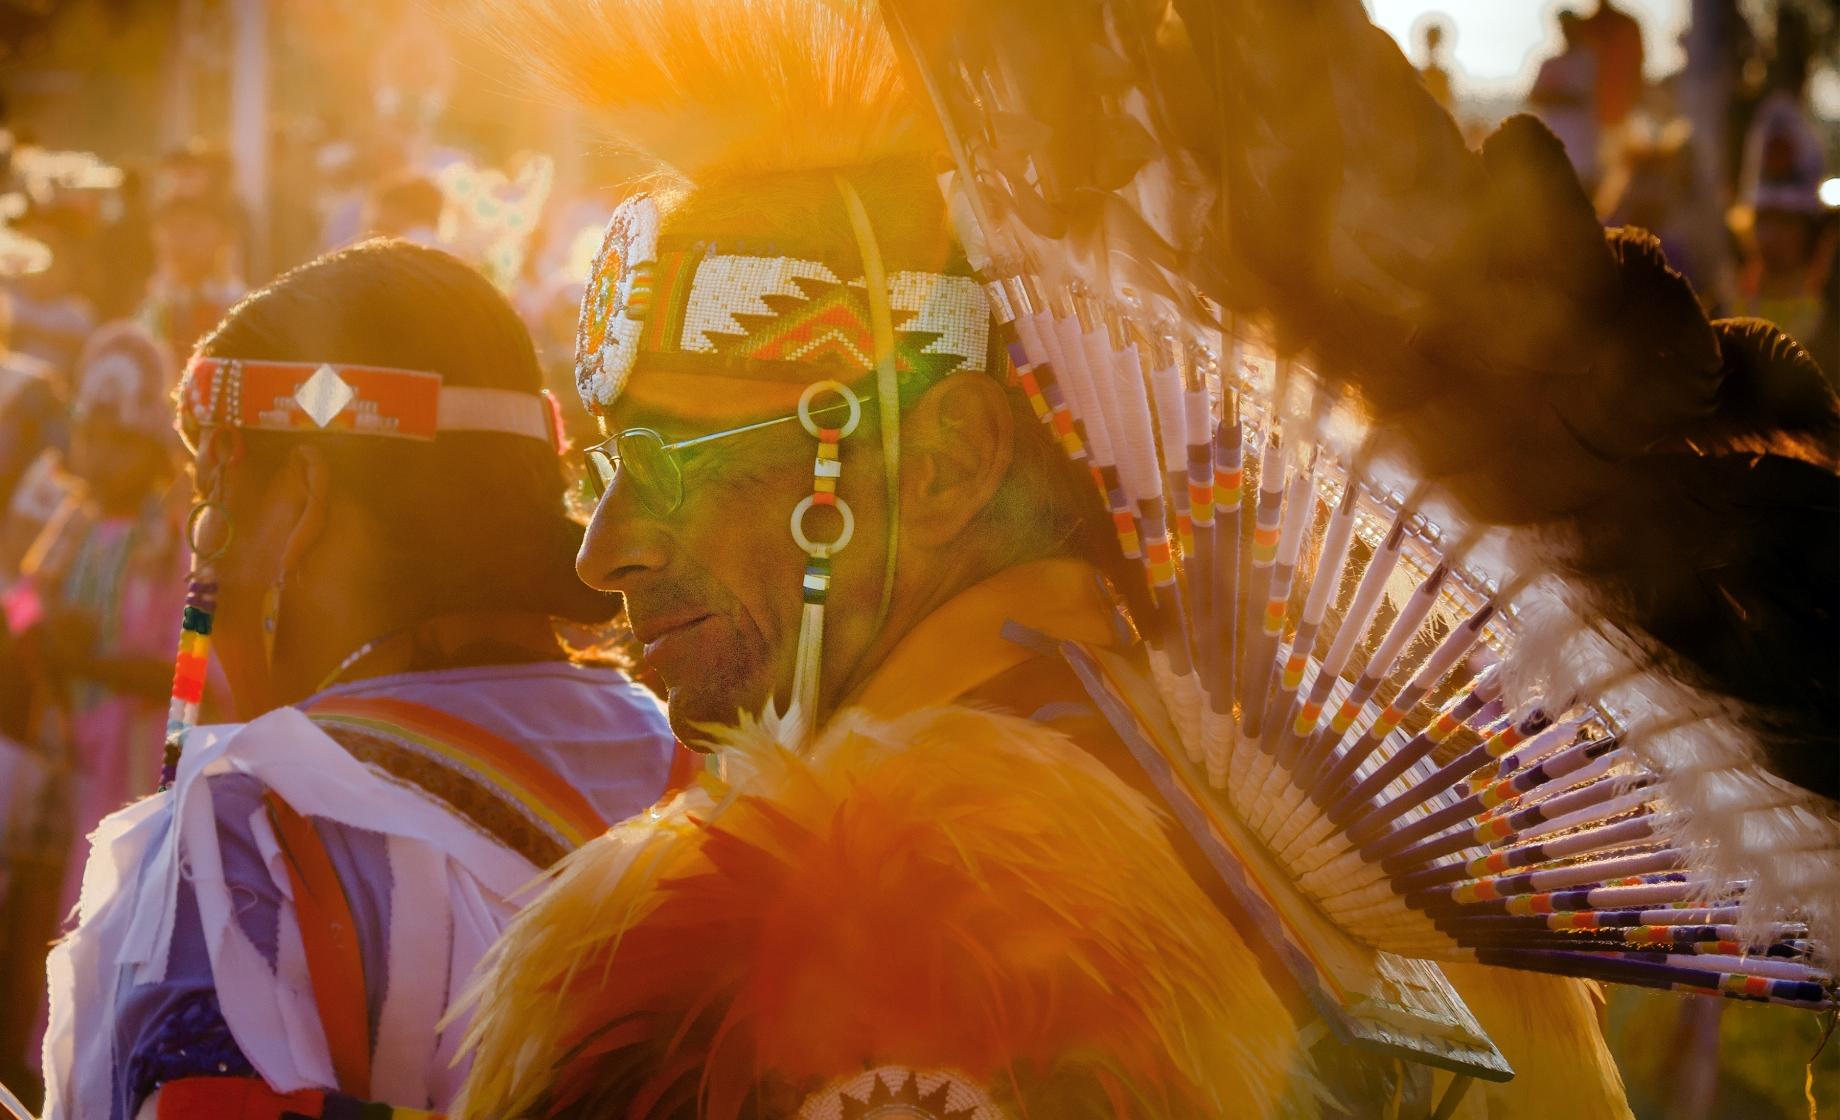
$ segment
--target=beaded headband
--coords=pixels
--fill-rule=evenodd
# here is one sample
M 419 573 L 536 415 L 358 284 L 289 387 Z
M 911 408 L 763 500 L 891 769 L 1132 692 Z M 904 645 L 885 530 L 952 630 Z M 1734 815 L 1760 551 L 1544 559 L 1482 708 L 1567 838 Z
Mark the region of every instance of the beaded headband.
M 805 385 L 827 374 L 849 382 L 876 369 L 876 351 L 867 288 L 859 269 L 803 258 L 722 253 L 705 244 L 660 247 L 660 212 L 652 197 L 640 194 L 619 206 L 611 218 L 585 290 L 578 326 L 576 380 L 585 407 L 599 416 L 620 396 L 640 355 L 661 369 Z M 982 287 L 972 276 L 910 271 L 889 273 L 886 282 L 895 335 L 896 372 L 903 387 L 928 384 L 950 373 L 986 370 L 990 312 Z
M 550 395 L 495 388 L 444 385 L 440 374 L 411 370 L 311 362 L 247 361 L 198 356 L 188 363 L 179 388 L 180 419 L 188 425 L 296 432 L 330 431 L 429 441 L 442 432 L 484 432 L 524 436 L 562 448 L 561 426 Z

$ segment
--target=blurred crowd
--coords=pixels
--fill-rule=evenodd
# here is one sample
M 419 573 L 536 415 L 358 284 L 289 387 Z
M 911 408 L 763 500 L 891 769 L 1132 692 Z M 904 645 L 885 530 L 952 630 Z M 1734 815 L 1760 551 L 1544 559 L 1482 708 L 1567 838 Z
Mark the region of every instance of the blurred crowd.
M 224 146 L 193 140 L 142 163 L 116 162 L 8 127 L 0 104 L 0 614 L 0 900 L 9 919 L 0 930 L 0 1082 L 30 1083 L 20 1064 L 44 1026 L 29 1017 L 42 1004 L 43 949 L 78 898 L 81 840 L 105 814 L 154 787 L 187 563 L 188 456 L 171 424 L 170 399 L 186 355 L 252 287 L 323 252 L 373 237 L 398 237 L 449 250 L 476 266 L 513 300 L 536 338 L 567 421 L 577 431 L 587 422 L 568 383 L 577 305 L 605 215 L 605 201 L 560 192 L 550 157 L 525 153 L 504 167 L 439 140 L 439 116 L 425 102 L 385 91 L 364 127 L 278 148 L 261 224 L 237 191 L 235 162 Z
M 1639 225 L 1660 237 L 1670 263 L 1690 279 L 1709 311 L 1719 315 L 1752 315 L 1776 322 L 1808 348 L 1832 378 L 1840 367 L 1840 271 L 1835 265 L 1840 238 L 1840 171 L 1831 160 L 1832 140 L 1811 105 L 1811 80 L 1823 48 L 1806 8 L 1780 5 L 1763 26 L 1754 26 L 1737 0 L 1694 6 L 1696 22 L 1683 36 L 1688 66 L 1656 82 L 1646 77 L 1643 25 L 1611 0 L 1593 6 L 1559 7 L 1554 13 L 1560 49 L 1540 63 L 1522 104 L 1556 134 L 1606 225 Z M 1449 60 L 1451 30 L 1445 20 L 1427 21 L 1417 48 L 1425 84 L 1479 140 L 1494 122 L 1466 117 L 1460 81 Z

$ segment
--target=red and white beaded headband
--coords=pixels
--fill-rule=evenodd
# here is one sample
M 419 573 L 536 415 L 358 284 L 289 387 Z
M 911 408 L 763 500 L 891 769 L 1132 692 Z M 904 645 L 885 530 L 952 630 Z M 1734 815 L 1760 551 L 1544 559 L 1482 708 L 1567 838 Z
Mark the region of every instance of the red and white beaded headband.
M 444 385 L 440 374 L 421 371 L 334 363 L 251 361 L 197 356 L 188 363 L 179 390 L 180 417 L 185 427 L 222 427 L 289 432 L 334 432 L 428 441 L 445 432 L 485 432 L 529 437 L 561 449 L 563 440 L 559 415 L 549 394 L 494 388 Z
M 619 397 L 641 353 L 664 368 L 705 372 L 753 371 L 787 381 L 810 380 L 813 369 L 850 381 L 876 367 L 869 298 L 860 268 L 806 258 L 718 252 L 703 242 L 676 247 L 660 246 L 660 212 L 651 197 L 641 194 L 621 204 L 611 218 L 585 289 L 578 326 L 576 380 L 585 407 L 600 415 Z M 902 385 L 928 384 L 949 373 L 987 369 L 991 311 L 981 284 L 970 275 L 900 270 L 886 274 L 885 284 L 894 335 L 896 372 Z

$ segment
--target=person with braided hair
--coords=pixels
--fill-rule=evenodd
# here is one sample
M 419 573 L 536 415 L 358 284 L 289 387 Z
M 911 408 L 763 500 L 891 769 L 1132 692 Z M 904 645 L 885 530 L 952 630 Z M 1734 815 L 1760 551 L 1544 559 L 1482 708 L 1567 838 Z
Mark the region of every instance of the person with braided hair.
M 422 1113 L 447 1106 L 465 1071 L 454 1063 L 464 1025 L 443 1019 L 462 982 L 540 870 L 616 821 L 651 806 L 672 782 L 675 747 L 656 700 L 604 657 L 566 645 L 558 635 L 604 629 L 619 604 L 570 578 L 581 529 L 566 507 L 558 428 L 527 332 L 486 278 L 453 256 L 405 242 L 376 239 L 293 269 L 240 304 L 199 343 L 178 386 L 176 419 L 193 452 L 194 506 L 185 527 L 195 554 L 185 596 L 161 765 L 157 725 L 124 775 L 160 776 L 161 790 L 107 816 L 92 836 L 77 924 L 51 953 L 46 1116 L 62 1120 Z M 197 726 L 203 680 L 220 666 L 238 722 Z M 176 418 L 163 396 L 149 406 L 165 426 Z

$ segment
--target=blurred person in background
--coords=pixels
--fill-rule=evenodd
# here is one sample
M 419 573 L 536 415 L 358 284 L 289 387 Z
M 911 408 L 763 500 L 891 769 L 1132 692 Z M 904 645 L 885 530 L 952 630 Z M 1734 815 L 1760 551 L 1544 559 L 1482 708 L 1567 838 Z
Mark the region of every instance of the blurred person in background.
M 77 846 L 104 816 L 153 788 L 154 768 L 145 761 L 146 746 L 161 736 L 176 614 L 187 564 L 177 513 L 167 499 L 179 462 L 167 404 L 174 362 L 153 337 L 130 321 L 101 327 L 86 345 L 78 366 L 68 466 L 73 488 L 30 552 L 3 602 L 6 625 L 32 692 L 23 732 L 49 773 L 49 795 L 26 808 L 31 819 L 10 820 L 4 830 L 34 853 L 57 852 L 56 869 L 36 861 L 45 874 L 30 877 L 7 903 L 17 943 L 8 958 L 25 971 L 34 955 L 25 947 L 45 945 L 76 902 L 84 858 Z M 10 978 L 4 1036 L 8 1060 L 29 1052 L 31 1013 L 43 1008 L 36 968 Z
M 49 1117 L 355 1116 L 353 1100 L 442 1109 L 465 1073 L 452 1062 L 466 1024 L 443 1022 L 450 997 L 514 912 L 516 895 L 556 858 L 664 795 L 678 754 L 659 703 L 613 665 L 583 657 L 557 641 L 558 625 L 605 626 L 620 601 L 582 586 L 572 569 L 583 528 L 565 514 L 563 470 L 531 340 L 505 299 L 479 274 L 448 254 L 398 241 L 372 241 L 312 261 L 251 296 L 202 342 L 181 384 L 179 415 L 195 453 L 196 546 L 207 558 L 194 575 L 175 695 L 186 698 L 188 676 L 208 658 L 222 665 L 239 723 L 177 736 L 168 790 L 106 820 L 95 835 L 90 866 L 98 886 L 50 960 L 52 1024 L 45 1046 Z
M 1696 183 L 1695 144 L 1690 123 L 1678 118 L 1657 130 L 1632 133 L 1599 193 L 1599 209 L 1610 226 L 1636 226 L 1650 231 L 1660 240 L 1669 264 L 1693 282 L 1703 305 L 1719 292 L 1719 228 L 1707 226 Z
M 12 301 L 0 291 L 0 521 L 32 464 L 45 452 L 66 445 L 68 421 L 60 371 L 44 361 L 10 348 Z M 0 564 L 0 588 L 12 575 L 10 567 Z
M 106 225 L 98 234 L 98 256 L 108 264 L 101 272 L 97 298 L 99 314 L 108 319 L 132 316 L 144 297 L 154 269 L 153 218 L 150 204 L 147 177 L 138 169 L 124 167 L 120 184 L 115 193 L 114 212 Z
M 1831 380 L 1840 375 L 1840 340 L 1836 340 L 1836 253 L 1840 240 L 1834 214 L 1821 203 L 1818 190 L 1827 173 L 1822 134 L 1807 101 L 1813 45 L 1805 19 L 1787 8 L 1779 17 L 1769 88 L 1753 116 L 1745 138 L 1739 177 L 1738 203 L 1731 218 L 1742 249 L 1734 313 L 1772 320 L 1809 349 Z
M 1616 138 L 1640 102 L 1644 86 L 1644 49 L 1641 26 L 1637 19 L 1608 0 L 1599 0 L 1596 10 L 1582 20 L 1579 29 L 1583 42 L 1595 55 L 1597 63 L 1593 94 L 1596 118 L 1602 134 L 1607 140 Z
M 278 273 L 317 256 L 321 218 L 319 210 L 323 189 L 317 156 L 328 129 L 324 120 L 304 114 L 277 116 L 271 121 L 267 243 L 270 272 L 262 277 L 245 274 L 246 282 L 266 281 Z
M 222 199 L 211 195 L 183 193 L 166 198 L 155 211 L 153 229 L 155 268 L 137 317 L 174 352 L 186 352 L 247 290 L 236 270 L 236 214 L 226 208 Z
M 241 274 L 243 265 L 240 255 L 248 241 L 249 217 L 243 202 L 238 198 L 234 182 L 234 162 L 228 149 L 196 138 L 165 153 L 155 170 L 152 197 L 156 209 L 176 199 L 198 200 L 205 203 L 218 214 L 230 231 L 231 250 L 235 255 L 225 263 L 230 271 Z
M 367 208 L 366 226 L 368 234 L 400 238 L 429 247 L 440 247 L 440 229 L 446 198 L 440 186 L 427 176 L 413 172 L 403 172 L 378 184 L 372 191 Z
M 48 935 L 62 854 L 56 837 L 43 835 L 38 808 L 51 776 L 44 754 L 29 744 L 33 686 L 20 649 L 6 626 L 0 623 L 0 911 L 10 919 L 0 925 L 0 1082 L 22 1084 L 29 1080 L 27 1038 L 42 991 L 41 971 L 31 963 Z M 68 407 L 61 370 L 7 347 L 11 301 L 0 291 L 0 595 L 12 585 L 27 549 L 56 511 L 66 489 L 57 465 L 68 435 Z
M 86 200 L 74 196 L 78 193 L 59 189 L 33 202 L 15 225 L 21 233 L 38 240 L 50 250 L 49 266 L 41 271 L 10 279 L 5 287 L 11 302 L 11 348 L 68 372 L 97 321 L 95 292 L 99 289 L 92 266 L 95 224 Z
M 1440 18 L 1433 18 L 1427 22 L 1422 31 L 1422 39 L 1424 63 L 1419 69 L 1420 77 L 1436 102 L 1447 111 L 1453 110 L 1455 104 L 1451 74 L 1445 59 L 1445 47 L 1448 31 L 1446 23 Z
M 1598 180 L 1599 121 L 1595 101 L 1599 60 L 1585 33 L 1583 20 L 1575 10 L 1561 9 L 1555 17 L 1564 43 L 1562 51 L 1542 62 L 1527 98 L 1527 110 L 1540 119 L 1559 138 L 1571 163 L 1588 193 L 1594 191 Z

